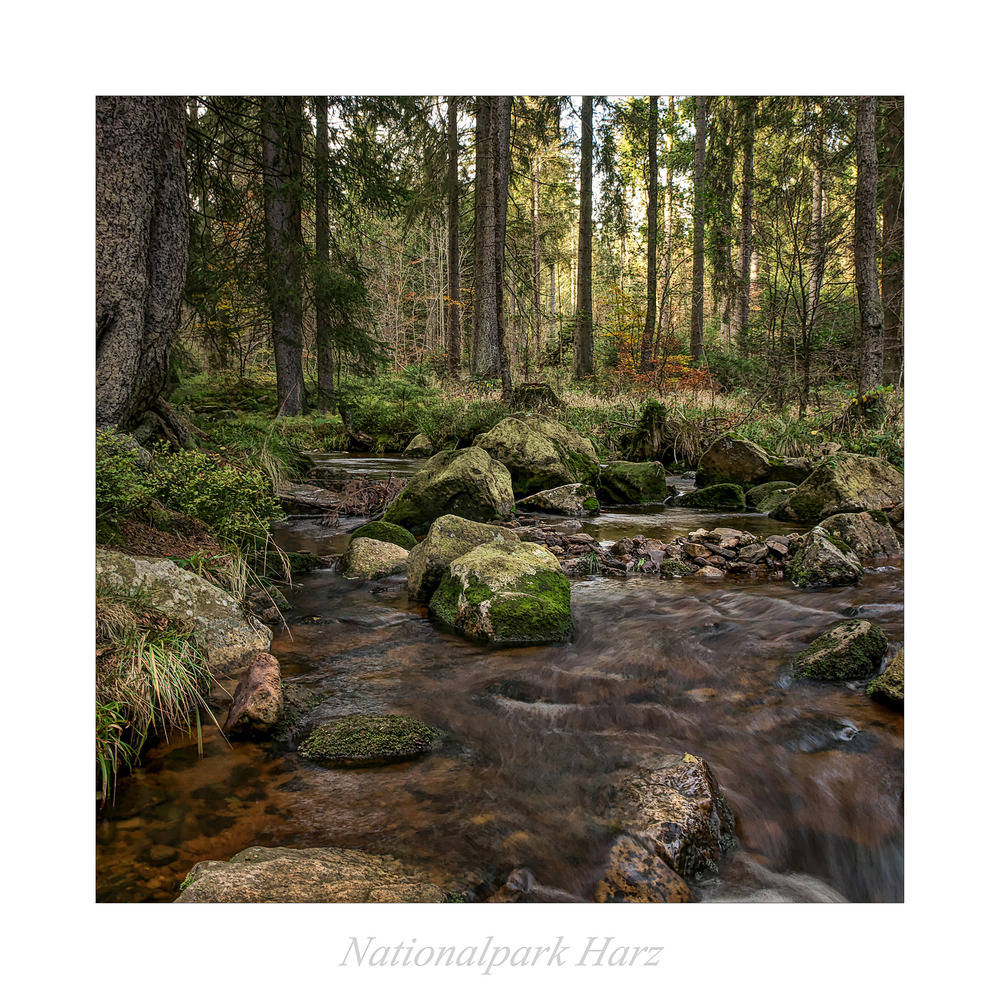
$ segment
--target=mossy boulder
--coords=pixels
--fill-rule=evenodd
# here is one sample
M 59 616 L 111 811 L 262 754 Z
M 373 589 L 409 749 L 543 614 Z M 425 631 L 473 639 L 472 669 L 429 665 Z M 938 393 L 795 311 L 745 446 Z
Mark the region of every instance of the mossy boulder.
M 515 504 L 510 474 L 505 466 L 480 447 L 470 447 L 448 452 L 440 452 L 429 459 L 422 469 L 412 477 L 386 512 L 382 520 L 400 525 L 417 534 L 425 533 L 436 518 L 447 512 L 475 521 L 503 520 L 510 517 Z
M 831 537 L 839 538 L 860 558 L 874 558 L 899 555 L 900 549 L 899 541 L 885 514 L 880 511 L 870 512 L 837 514 L 824 520 L 819 526 L 828 532 Z
M 837 681 L 863 679 L 876 671 L 888 647 L 887 639 L 878 625 L 868 620 L 861 619 L 841 623 L 818 638 L 791 660 L 790 665 L 795 675 L 806 679 Z
M 655 758 L 632 769 L 608 790 L 608 819 L 624 833 L 646 845 L 661 861 L 682 878 L 704 871 L 715 871 L 723 855 L 735 845 L 735 819 L 705 759 L 686 753 Z
M 559 513 L 574 517 L 595 516 L 601 510 L 594 488 L 590 485 L 579 483 L 572 483 L 540 492 L 517 501 L 517 507 L 529 511 Z
M 521 498 L 565 484 L 581 483 L 595 485 L 598 480 L 600 466 L 593 444 L 579 433 L 555 421 L 531 414 L 504 418 L 487 433 L 478 435 L 473 444 L 485 450 L 509 469 L 515 495 Z
M 439 732 L 418 719 L 400 715 L 382 715 L 352 714 L 326 723 L 315 729 L 298 747 L 299 755 L 309 760 L 342 767 L 352 767 L 387 764 L 414 759 L 430 751 Z
M 408 556 L 407 550 L 401 546 L 367 537 L 352 538 L 348 549 L 341 561 L 341 572 L 347 578 L 371 580 L 404 573 Z
M 673 501 L 674 505 L 684 507 L 693 507 L 727 511 L 744 511 L 746 507 L 745 495 L 742 488 L 738 485 L 733 483 L 723 483 L 689 491 L 679 496 Z
M 450 563 L 429 604 L 431 614 L 469 637 L 500 644 L 534 644 L 565 641 L 571 637 L 573 628 L 570 606 L 570 586 L 556 558 L 548 549 L 532 543 L 504 540 L 482 545 Z
M 169 560 L 138 556 L 98 549 L 96 557 L 97 586 L 134 594 L 141 593 L 145 602 L 169 621 L 194 629 L 194 640 L 204 653 L 209 667 L 225 672 L 241 667 L 246 654 L 270 649 L 272 635 L 271 630 L 255 618 L 247 615 L 239 602 L 231 594 Z
M 354 531 L 351 535 L 352 540 L 360 538 L 371 538 L 375 540 L 388 542 L 409 551 L 417 545 L 416 539 L 411 532 L 396 524 L 382 520 L 371 522 Z
M 781 502 L 782 498 L 790 494 L 796 487 L 795 483 L 785 480 L 779 480 L 760 484 L 749 489 L 745 493 L 747 509 L 755 509 L 764 513 L 768 512 Z
M 867 689 L 868 696 L 877 701 L 902 712 L 904 701 L 904 651 L 901 647 L 899 652 L 895 655 L 883 673 L 878 676 L 870 682 Z
M 791 457 L 776 455 L 769 455 L 770 468 L 765 476 L 764 482 L 781 481 L 799 485 L 816 469 L 816 463 L 812 458 L 800 457 Z
M 754 443 L 734 435 L 726 435 L 713 443 L 702 455 L 697 468 L 696 484 L 700 487 L 724 483 L 747 485 L 761 482 L 770 472 L 770 460 L 764 449 Z
M 640 462 L 614 461 L 601 468 L 598 497 L 612 504 L 646 504 L 661 503 L 674 493 L 674 489 L 666 482 L 666 469 L 659 461 Z
M 227 861 L 205 861 L 196 865 L 184 880 L 178 903 L 262 903 L 337 902 L 348 903 L 423 902 L 444 903 L 449 901 L 449 894 L 437 884 L 433 873 L 401 862 L 391 856 L 367 854 L 359 851 L 335 848 L 298 848 L 250 846 Z
M 411 599 L 427 603 L 440 583 L 446 568 L 453 561 L 483 544 L 498 540 L 517 541 L 517 535 L 507 528 L 479 523 L 449 514 L 438 518 L 432 523 L 425 539 L 413 548 L 407 560 L 408 592 Z
M 403 456 L 407 458 L 431 457 L 437 450 L 430 438 L 425 434 L 419 433 L 411 440 L 403 452 Z
M 612 845 L 603 871 L 594 892 L 594 901 L 601 903 L 655 903 L 694 902 L 695 898 L 688 884 L 644 842 L 629 836 L 619 836 Z
M 792 521 L 819 522 L 838 513 L 850 513 L 891 508 L 903 501 L 903 474 L 882 459 L 839 452 L 824 459 L 817 465 L 816 470 L 772 511 L 773 517 Z
M 863 574 L 863 569 L 856 555 L 840 538 L 830 535 L 823 527 L 815 527 L 805 535 L 793 538 L 789 544 L 784 574 L 797 586 L 820 586 L 853 585 L 859 582 Z

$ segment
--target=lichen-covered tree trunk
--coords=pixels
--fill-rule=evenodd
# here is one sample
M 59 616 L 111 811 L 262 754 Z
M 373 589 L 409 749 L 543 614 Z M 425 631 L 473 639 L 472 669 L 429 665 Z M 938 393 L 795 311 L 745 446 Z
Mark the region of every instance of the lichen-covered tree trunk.
M 504 288 L 507 211 L 509 190 L 510 146 L 511 119 L 513 104 L 513 96 L 495 97 L 493 134 L 494 196 L 496 234 L 494 239 L 496 276 L 496 339 L 495 350 L 504 399 L 510 400 L 512 393 L 509 356 L 507 346 L 507 329 Z
M 879 287 L 877 260 L 877 189 L 876 96 L 863 96 L 858 99 L 857 122 L 857 179 L 855 205 L 855 235 L 854 246 L 856 281 L 861 323 L 861 349 L 859 378 L 862 400 L 882 384 L 884 338 L 883 311 Z
M 187 117 L 184 97 L 98 97 L 96 122 L 96 426 L 129 429 L 155 402 L 166 381 L 171 343 L 178 327 L 187 263 L 189 216 L 184 159 L 184 143 Z
M 652 358 L 653 336 L 656 326 L 657 300 L 657 269 L 656 265 L 658 184 L 657 169 L 657 145 L 658 131 L 657 96 L 649 96 L 648 137 L 647 232 L 647 305 L 643 336 L 641 344 L 640 369 L 646 372 L 652 368 Z
M 316 277 L 314 283 L 316 306 L 316 331 L 318 402 L 320 408 L 328 410 L 334 405 L 334 374 L 329 287 L 329 263 L 330 259 L 329 238 L 329 155 L 328 132 L 328 96 L 314 97 L 316 121 L 316 145 L 314 161 L 316 209 Z
M 541 243 L 540 220 L 540 192 L 541 148 L 535 152 L 532 165 L 532 323 L 535 340 L 536 363 L 541 364 L 542 333 L 541 302 Z
M 265 241 L 269 296 L 272 319 L 272 338 L 277 382 L 278 415 L 292 416 L 301 414 L 305 398 L 305 389 L 302 369 L 303 255 L 301 217 L 302 181 L 301 136 L 303 122 L 301 97 L 268 97 L 264 99 L 262 119 Z
M 448 296 L 447 319 L 447 359 L 449 376 L 456 378 L 460 375 L 461 367 L 461 326 L 460 305 L 461 289 L 460 278 L 458 157 L 457 96 L 448 99 Z
M 705 215 L 705 159 L 706 137 L 706 97 L 696 96 L 695 180 L 694 191 L 695 196 L 694 221 L 692 299 L 690 353 L 694 364 L 698 363 L 703 353 L 704 315 L 704 237 Z
M 743 98 L 741 127 L 743 146 L 743 155 L 741 193 L 740 283 L 739 321 L 738 340 L 741 352 L 745 357 L 749 351 L 749 339 L 750 305 L 753 289 L 753 203 L 755 120 L 756 97 Z
M 903 131 L 904 117 L 904 96 L 884 97 L 884 123 L 885 163 L 883 187 L 882 296 L 884 311 L 885 340 L 884 351 L 884 384 L 897 384 L 902 380 L 903 362 L 903 284 L 904 190 L 903 179 L 904 145 Z
M 473 374 L 486 377 L 497 376 L 499 365 L 497 348 L 496 216 L 494 177 L 494 148 L 493 143 L 494 97 L 478 97 L 476 114 L 475 242 L 475 270 L 474 331 L 472 361 Z
M 581 126 L 582 131 L 581 142 L 580 205 L 578 252 L 578 296 L 574 343 L 574 375 L 578 378 L 593 376 L 593 330 L 592 263 L 593 228 L 592 214 L 593 148 L 593 96 L 583 96 Z M 551 312 L 555 317 L 554 266 L 552 272 L 553 280 L 551 302 Z

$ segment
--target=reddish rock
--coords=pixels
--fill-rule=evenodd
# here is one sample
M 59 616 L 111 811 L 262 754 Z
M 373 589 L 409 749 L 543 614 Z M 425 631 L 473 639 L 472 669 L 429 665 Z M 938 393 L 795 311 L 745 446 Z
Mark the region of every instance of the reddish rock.
M 228 714 L 225 726 L 226 731 L 235 735 L 265 735 L 278 721 L 283 706 L 280 667 L 276 659 L 268 653 L 260 652 L 249 657 L 246 673 L 234 693 L 234 700 Z

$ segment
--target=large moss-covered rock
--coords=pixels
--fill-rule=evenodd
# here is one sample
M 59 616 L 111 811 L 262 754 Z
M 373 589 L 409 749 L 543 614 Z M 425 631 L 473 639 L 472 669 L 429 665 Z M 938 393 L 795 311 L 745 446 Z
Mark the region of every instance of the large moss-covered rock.
M 812 642 L 808 647 L 793 658 L 790 665 L 796 676 L 810 679 L 840 681 L 866 678 L 876 671 L 888 648 L 887 639 L 877 624 L 867 620 L 861 619 L 841 623 Z
M 779 480 L 760 484 L 749 489 L 745 493 L 747 509 L 754 509 L 765 513 L 771 510 L 796 488 L 795 483 L 785 480 Z
M 839 538 L 860 558 L 874 558 L 898 555 L 900 551 L 899 541 L 885 514 L 877 510 L 874 514 L 866 512 L 837 514 L 825 520 L 818 526 L 826 530 L 831 537 Z
M 611 504 L 634 504 L 661 503 L 675 492 L 666 480 L 666 469 L 659 461 L 639 462 L 616 461 L 609 463 L 601 469 L 598 496 Z
M 265 736 L 276 726 L 280 719 L 284 705 L 283 690 L 279 662 L 268 653 L 259 652 L 250 656 L 246 664 L 247 670 L 233 695 L 233 701 L 226 718 L 225 729 L 230 735 Z
M 142 557 L 99 549 L 96 558 L 97 585 L 134 594 L 141 592 L 145 601 L 169 621 L 193 627 L 195 641 L 205 654 L 209 666 L 216 670 L 227 671 L 239 667 L 247 654 L 270 648 L 272 632 L 255 618 L 247 616 L 239 602 L 230 594 L 199 576 L 180 567 L 170 560 Z
M 765 482 L 780 481 L 790 482 L 794 485 L 800 485 L 815 469 L 816 463 L 813 459 L 804 457 L 790 457 L 775 455 L 769 455 L 770 466 L 764 480 Z
M 687 883 L 646 844 L 629 836 L 619 836 L 612 845 L 606 864 L 594 892 L 594 901 L 601 903 L 655 903 L 694 902 L 695 898 Z
M 197 864 L 185 878 L 183 891 L 175 901 L 180 903 L 279 902 L 343 902 L 347 903 L 404 902 L 448 902 L 450 896 L 435 883 L 432 873 L 401 862 L 390 856 L 365 854 L 359 851 L 333 848 L 273 848 L 252 846 L 226 861 L 207 861 Z
M 348 549 L 342 558 L 340 568 L 345 577 L 364 580 L 372 580 L 405 572 L 408 554 L 406 549 L 398 545 L 368 537 L 353 537 Z
M 485 450 L 509 469 L 515 495 L 521 497 L 566 484 L 579 483 L 595 485 L 599 475 L 599 462 L 592 443 L 577 432 L 555 421 L 532 415 L 505 417 L 487 433 L 476 436 L 473 444 Z
M 532 543 L 506 540 L 482 545 L 450 563 L 429 605 L 433 615 L 470 637 L 504 644 L 535 644 L 568 640 L 572 634 L 569 582 L 561 570 L 557 559 L 548 549 Z
M 702 455 L 697 470 L 696 483 L 699 487 L 725 483 L 747 485 L 763 481 L 770 469 L 770 460 L 764 449 L 753 443 L 738 437 L 727 435 L 714 442 Z
M 904 703 L 904 651 L 901 647 L 899 652 L 895 655 L 883 673 L 871 681 L 867 688 L 868 697 L 902 712 Z
M 527 511 L 559 513 L 574 517 L 590 516 L 599 513 L 600 507 L 594 488 L 588 484 L 572 483 L 540 492 L 517 501 L 517 506 Z
M 629 836 L 645 846 L 681 877 L 715 869 L 724 853 L 734 846 L 735 820 L 711 770 L 705 760 L 686 753 L 661 757 L 633 769 L 608 792 L 609 818 Z
M 517 536 L 512 530 L 499 526 L 479 523 L 449 514 L 438 518 L 432 523 L 424 540 L 413 548 L 407 560 L 408 592 L 411 599 L 422 602 L 428 602 L 440 583 L 448 564 L 483 544 L 499 540 L 517 541 Z
M 439 732 L 417 719 L 400 715 L 381 715 L 351 714 L 318 726 L 298 747 L 298 753 L 306 759 L 343 767 L 367 766 L 411 760 L 430 751 Z
M 793 538 L 789 544 L 785 570 L 786 576 L 797 586 L 827 586 L 856 584 L 862 578 L 863 569 L 857 557 L 844 541 L 830 535 L 823 527 L 815 527 L 805 535 Z
M 434 454 L 437 450 L 429 437 L 425 434 L 419 433 L 411 440 L 403 452 L 403 457 L 410 458 L 428 457 Z
M 435 519 L 446 512 L 472 520 L 485 521 L 509 518 L 515 505 L 510 474 L 505 466 L 478 446 L 435 454 L 409 481 L 384 515 L 384 521 L 398 524 L 417 534 L 426 532 Z
M 891 508 L 903 500 L 903 474 L 882 459 L 839 452 L 822 460 L 814 472 L 773 510 L 772 515 L 777 518 L 796 521 L 817 522 L 838 513 L 848 513 Z
M 417 543 L 413 534 L 404 528 L 396 524 L 382 520 L 371 522 L 354 531 L 351 535 L 352 540 L 365 537 L 393 544 L 410 551 Z
M 693 490 L 679 496 L 673 501 L 674 505 L 685 507 L 694 507 L 728 511 L 742 511 L 746 509 L 745 494 L 739 485 L 732 483 L 724 483 Z

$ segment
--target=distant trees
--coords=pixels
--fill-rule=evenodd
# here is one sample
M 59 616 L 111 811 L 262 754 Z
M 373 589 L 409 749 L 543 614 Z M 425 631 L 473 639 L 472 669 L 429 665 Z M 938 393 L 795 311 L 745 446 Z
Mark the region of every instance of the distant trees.
M 153 407 L 166 381 L 170 350 L 178 325 L 187 264 L 189 213 L 184 160 L 184 146 L 187 112 L 183 97 L 97 97 L 96 128 L 96 426 L 127 429 Z

